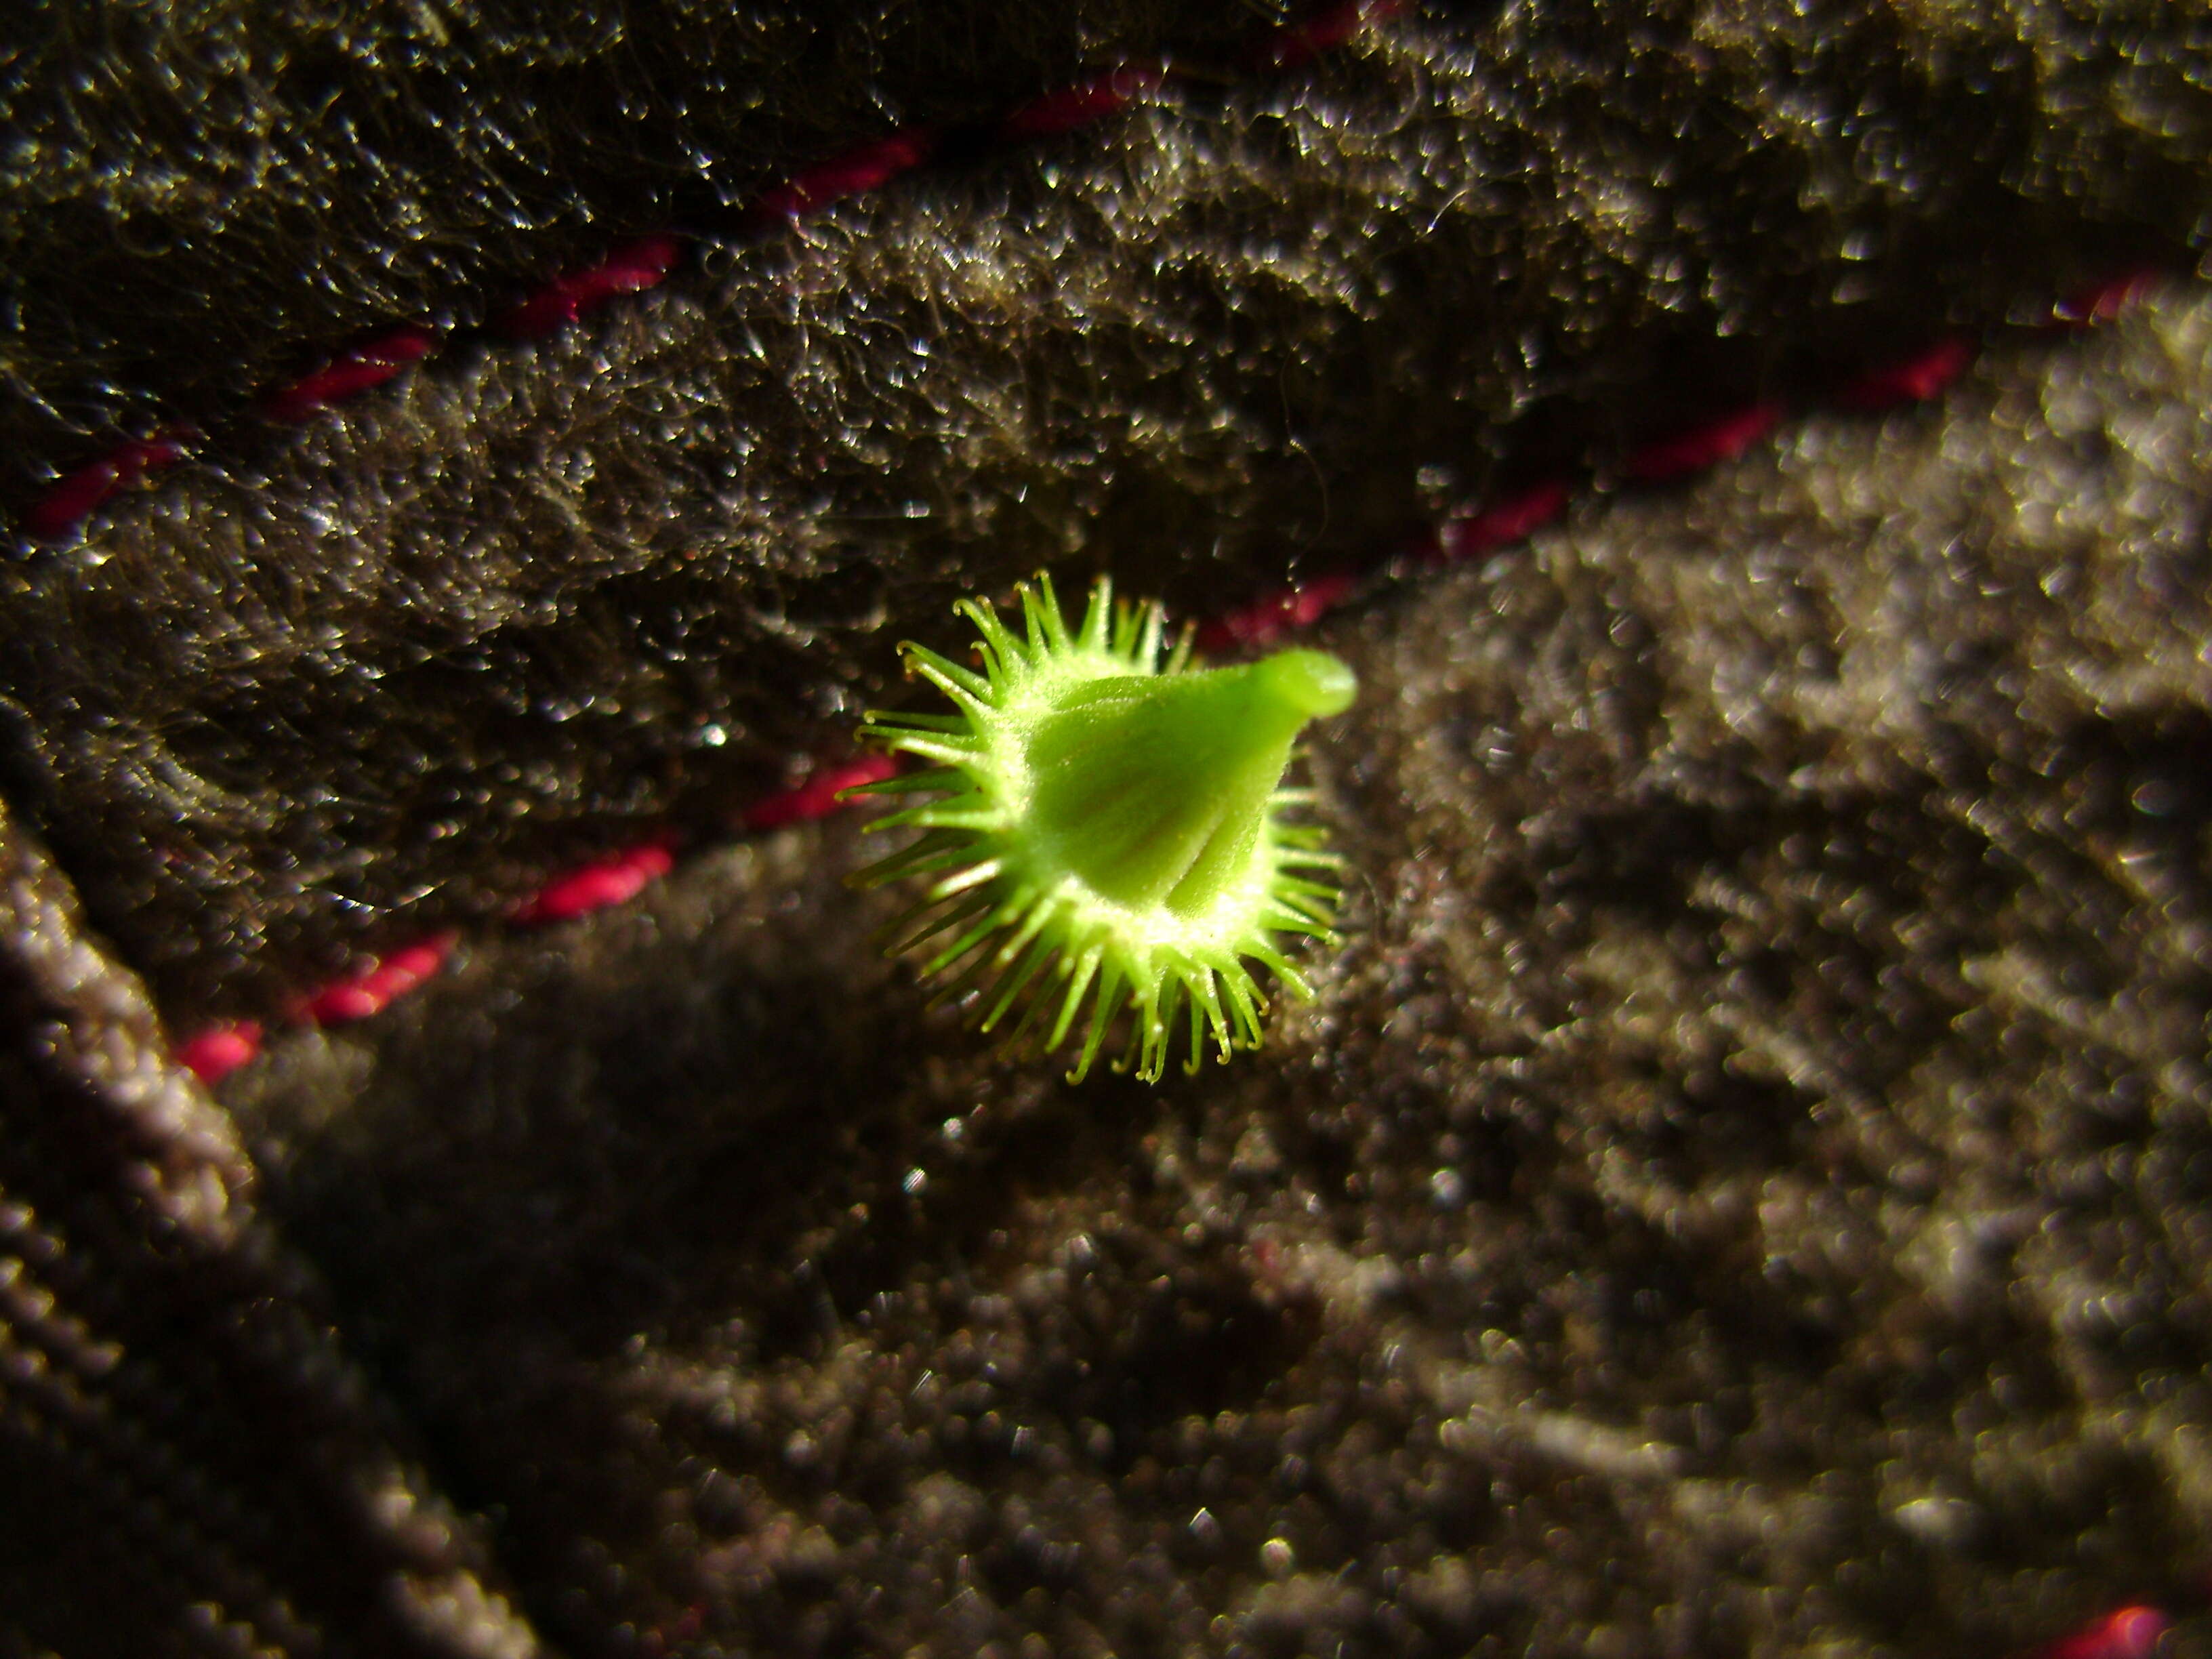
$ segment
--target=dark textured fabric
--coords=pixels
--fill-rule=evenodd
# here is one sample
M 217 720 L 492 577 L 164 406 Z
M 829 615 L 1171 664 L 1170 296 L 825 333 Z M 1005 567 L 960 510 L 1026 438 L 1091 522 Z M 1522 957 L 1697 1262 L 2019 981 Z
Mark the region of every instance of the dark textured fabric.
M 483 1550 L 396 1449 L 393 1422 L 331 1336 L 328 1304 L 312 1275 L 257 1211 L 257 1179 L 229 1121 L 166 1055 L 164 1034 L 139 985 L 85 933 L 74 897 L 41 854 L 0 811 L 0 1024 L 14 1039 L 0 1061 L 0 1652 L 161 1655 L 260 1652 L 402 1655 L 433 1659 L 525 1659 L 539 1650 L 526 1626 L 478 1577 Z
M 0 675 L 15 785 L 108 927 L 176 1009 L 259 1011 L 356 943 L 496 908 L 539 871 L 641 819 L 710 823 L 883 687 L 891 640 L 1048 561 L 1104 569 L 1188 606 L 1224 605 L 1287 570 L 1384 550 L 1431 511 L 1534 468 L 1617 459 L 1625 445 L 1915 345 L 1941 325 L 2034 314 L 2136 238 L 2176 248 L 2207 205 L 2202 175 L 2176 170 L 2207 110 L 2186 9 L 2005 44 L 2057 16 L 1847 8 L 1720 19 L 1693 9 L 1563 5 L 1509 9 L 1482 27 L 1397 21 L 1306 70 L 1200 94 L 1183 82 L 1091 133 L 906 180 L 769 242 L 713 253 L 702 275 L 543 346 L 473 349 L 351 406 L 252 463 L 220 453 L 7 571 L 0 598 Z
M 851 825 L 794 832 L 697 860 L 639 908 L 549 937 L 480 945 L 447 982 L 372 1029 L 294 1039 L 230 1091 L 297 1237 L 337 1272 L 360 1334 L 439 1441 L 459 1488 L 509 1517 L 508 1559 L 554 1638 L 598 1652 L 625 1622 L 707 1653 L 1706 1654 L 1798 1651 L 2006 1655 L 2133 1595 L 2185 1595 L 2204 1566 L 2212 1347 L 2206 761 L 2212 757 L 2212 297 L 2167 289 L 2102 335 L 1991 360 L 1936 411 L 1812 421 L 1685 495 L 1598 502 L 1476 570 L 1409 577 L 1318 633 L 1363 676 L 1354 714 L 1315 729 L 1311 770 L 1354 871 L 1350 939 L 1260 1056 L 1153 1089 L 994 1058 L 869 942 L 896 899 L 840 889 L 864 854 Z
M 7 264 L 20 321 L 100 272 L 81 331 L 46 321 L 6 346 L 22 467 L 66 458 L 71 416 L 219 410 L 349 330 L 427 306 L 466 317 L 609 237 L 743 202 L 757 184 L 915 116 L 978 120 L 1061 74 L 1185 44 L 1203 64 L 1099 126 L 1026 149 L 975 147 L 776 235 L 708 241 L 666 289 L 537 344 L 481 333 L 295 434 L 216 418 L 194 460 L 0 570 L 0 790 L 52 849 L 6 830 L 0 898 L 0 1655 L 228 1651 L 629 1655 L 2006 1653 L 2136 1596 L 2189 1608 L 2212 1535 L 2206 1218 L 2212 301 L 2184 278 L 2207 202 L 2203 9 L 1560 5 L 1406 14 L 1287 71 L 1246 44 L 1267 14 L 1014 16 L 1001 33 L 910 8 L 800 30 L 802 76 L 763 23 L 708 36 L 672 9 L 626 8 L 633 56 L 454 9 L 11 18 Z M 957 641 L 944 602 L 1050 562 L 1204 612 L 1343 561 L 1375 578 L 1323 633 L 1368 688 L 1310 762 L 1352 878 L 1347 938 L 1257 1056 L 1154 1091 L 994 1056 L 875 951 L 851 822 L 731 843 L 729 811 L 886 690 L 900 634 Z M 465 921 L 452 971 L 371 1023 L 286 1034 L 209 1102 L 169 1062 L 140 974 L 175 1031 L 220 1010 L 278 1011 L 349 949 Z M 671 819 L 698 837 L 675 875 L 635 905 L 550 931 L 487 920 L 559 862 Z M 1437 515 L 1561 471 L 1583 482 L 1566 523 L 1455 571 L 1377 565 Z M 1793 405 L 1770 444 L 1692 487 L 1629 487 L 1637 447 L 1759 396 Z M 1851 416 L 1827 392 L 1951 330 L 1981 358 L 1939 407 Z M 2075 284 L 2150 258 L 2177 276 L 2094 333 L 2041 328 Z M 129 116 L 164 88 L 194 114 Z
M 416 316 L 465 326 L 494 320 L 520 290 L 629 234 L 682 225 L 731 230 L 761 189 L 811 162 L 908 125 L 935 125 L 951 140 L 1042 90 L 1125 59 L 1174 53 L 1224 71 L 1268 15 L 1265 6 L 1185 6 L 1146 0 L 1043 7 L 981 0 L 913 4 L 511 3 L 189 1 L 163 5 L 23 4 L 0 15 L 0 498 L 19 507 L 41 476 L 88 454 L 103 434 L 187 422 L 250 441 L 252 425 L 233 426 L 247 398 L 368 331 Z

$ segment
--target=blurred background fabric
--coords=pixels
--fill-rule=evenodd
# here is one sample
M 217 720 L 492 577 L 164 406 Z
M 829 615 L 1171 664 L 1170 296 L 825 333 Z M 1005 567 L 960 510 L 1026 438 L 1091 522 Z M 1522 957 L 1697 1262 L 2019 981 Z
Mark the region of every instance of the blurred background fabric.
M 1373 5 L 1321 12 L 969 0 L 925 7 L 112 5 L 26 9 L 0 21 L 0 502 L 11 526 L 0 636 L 0 1654 L 2010 1654 L 2084 1631 L 2079 1659 L 2203 1649 L 2212 1517 L 2211 1086 L 2212 305 L 2197 270 L 2212 190 L 2212 16 L 2196 5 Z M 1152 1089 L 994 1053 L 874 946 L 896 898 L 850 893 L 866 816 L 758 807 L 847 754 L 859 710 L 897 697 L 895 641 L 962 644 L 949 603 L 1042 568 L 1162 597 L 1231 653 L 1283 614 L 1358 670 L 1364 695 L 1304 762 L 1351 872 L 1345 933 L 1257 1054 Z M 623 904 L 544 906 L 550 876 L 642 845 L 659 878 Z

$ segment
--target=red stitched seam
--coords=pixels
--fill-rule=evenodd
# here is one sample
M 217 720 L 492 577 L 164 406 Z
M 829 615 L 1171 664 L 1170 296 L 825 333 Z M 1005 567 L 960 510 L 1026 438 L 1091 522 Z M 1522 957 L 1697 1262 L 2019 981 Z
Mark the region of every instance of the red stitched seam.
M 370 1018 L 440 972 L 459 937 L 451 930 L 435 933 L 389 952 L 358 971 L 316 990 L 301 1000 L 289 1012 L 295 1022 L 328 1026 Z
M 672 234 L 657 234 L 624 242 L 592 266 L 556 278 L 501 314 L 498 331 L 519 338 L 542 337 L 576 321 L 617 296 L 647 292 L 665 281 L 683 253 L 686 243 Z
M 185 454 L 184 430 L 161 430 L 146 438 L 125 441 L 104 456 L 64 476 L 31 507 L 25 521 L 33 538 L 52 541 L 64 536 L 114 495 L 156 474 Z
M 2130 1604 L 2096 1619 L 2034 1650 L 2033 1659 L 2148 1659 L 2174 1621 L 2163 1610 L 2144 1604 Z
M 662 833 L 592 861 L 551 880 L 517 907 L 509 920 L 519 926 L 555 923 L 629 900 L 673 867 L 678 842 L 672 833 Z
M 267 396 L 259 405 L 260 413 L 271 421 L 288 423 L 303 422 L 319 411 L 385 383 L 434 350 L 437 340 L 428 330 L 408 325 L 374 337 L 319 369 Z

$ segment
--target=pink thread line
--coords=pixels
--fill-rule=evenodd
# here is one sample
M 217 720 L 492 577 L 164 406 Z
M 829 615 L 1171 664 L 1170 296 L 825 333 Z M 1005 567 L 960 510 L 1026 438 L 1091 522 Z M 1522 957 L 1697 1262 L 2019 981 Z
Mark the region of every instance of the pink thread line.
M 2172 1620 L 2161 1610 L 2142 1604 L 2131 1604 L 2101 1617 L 2034 1650 L 2032 1659 L 2149 1659 L 2163 1635 L 2172 1627 Z
M 690 244 L 672 233 L 626 241 L 589 267 L 556 276 L 500 314 L 497 331 L 519 338 L 543 338 L 618 297 L 649 291 L 665 281 Z M 826 159 L 765 191 L 740 216 L 757 227 L 805 216 L 843 198 L 873 191 L 926 164 L 937 152 L 942 137 L 934 128 L 917 126 Z M 28 508 L 24 525 L 35 541 L 60 540 L 125 488 L 146 482 L 185 455 L 179 434 L 160 432 L 149 438 L 124 441 L 105 455 L 63 475 Z M 440 340 L 428 331 L 407 325 L 380 337 L 264 396 L 257 408 L 266 419 L 294 423 L 380 386 L 432 353 Z M 1019 106 L 996 130 L 1002 141 L 1017 142 L 1066 132 L 1111 114 L 1167 76 L 1170 65 L 1126 65 Z M 1275 33 L 1252 59 L 1258 67 L 1279 70 L 1295 68 L 1347 41 L 1364 27 L 1405 10 L 1404 0 L 1354 0 Z
M 836 765 L 820 768 L 795 787 L 769 797 L 750 808 L 740 817 L 742 828 L 750 833 L 762 833 L 828 816 L 846 804 L 839 799 L 843 792 L 889 778 L 898 770 L 897 763 L 888 755 L 870 755 Z
M 29 510 L 26 522 L 30 533 L 38 540 L 58 539 L 120 491 L 144 482 L 182 457 L 185 450 L 177 436 L 158 434 L 151 438 L 125 441 L 105 456 L 62 477 Z
M 1162 84 L 1169 71 L 1163 66 L 1125 66 L 1091 80 L 1051 92 L 1018 107 L 999 126 L 998 136 L 1004 141 L 1019 143 L 1065 134 L 1118 112 L 1134 98 Z
M 927 126 L 900 130 L 885 138 L 824 161 L 767 191 L 749 210 L 748 216 L 757 222 L 800 217 L 837 200 L 879 189 L 906 173 L 923 166 L 936 152 L 941 141 L 937 131 Z
M 1845 406 L 1862 410 L 1875 410 L 1911 402 L 1932 400 L 1960 375 L 1972 361 L 1972 348 L 1966 339 L 1948 336 L 1914 356 L 1871 371 L 1856 378 L 1844 388 L 1839 398 Z
M 621 850 L 556 878 L 516 908 L 510 920 L 519 925 L 528 926 L 558 922 L 629 900 L 674 866 L 675 842 L 672 836 L 662 835 Z
M 661 834 L 556 876 L 517 906 L 508 920 L 523 927 L 555 924 L 629 901 L 674 867 L 677 843 L 673 835 Z M 368 961 L 357 970 L 301 999 L 289 1012 L 291 1023 L 330 1026 L 370 1018 L 441 972 L 459 936 L 445 931 Z M 889 757 L 872 756 L 818 767 L 799 784 L 758 800 L 739 817 L 738 828 L 755 834 L 822 817 L 838 810 L 840 792 L 890 775 L 896 769 Z M 173 1058 L 210 1085 L 258 1056 L 268 1034 L 260 1022 L 240 1020 L 216 1023 L 178 1044 Z
M 459 936 L 451 931 L 434 933 L 386 954 L 360 970 L 307 995 L 296 1006 L 292 1017 L 303 1023 L 326 1025 L 350 1023 L 372 1017 L 441 972 Z
M 1671 483 L 1700 473 L 1722 462 L 1737 458 L 1780 423 L 1784 411 L 1778 402 L 1760 401 L 1718 417 L 1675 436 L 1652 442 L 1632 453 L 1623 464 L 1626 477 L 1643 483 Z
M 1488 507 L 1448 520 L 1437 534 L 1435 555 L 1448 562 L 1463 560 L 1523 539 L 1564 513 L 1571 497 L 1570 486 L 1563 480 L 1551 480 L 1522 490 Z
M 1272 592 L 1258 600 L 1200 625 L 1196 640 L 1200 650 L 1218 653 L 1265 645 L 1285 634 L 1309 628 L 1350 599 L 1358 586 L 1358 578 L 1350 571 L 1332 571 Z
M 426 329 L 410 325 L 397 329 L 368 342 L 269 396 L 259 407 L 268 419 L 283 422 L 303 422 L 319 411 L 386 382 L 433 351 L 437 341 Z
M 265 1034 L 259 1022 L 243 1020 L 218 1024 L 191 1035 L 176 1046 L 173 1058 L 204 1082 L 210 1085 L 258 1056 Z
M 617 297 L 649 291 L 665 281 L 683 252 L 684 244 L 673 235 L 659 234 L 626 242 L 589 267 L 556 277 L 506 312 L 497 325 L 501 331 L 520 338 L 542 337 L 576 321 Z

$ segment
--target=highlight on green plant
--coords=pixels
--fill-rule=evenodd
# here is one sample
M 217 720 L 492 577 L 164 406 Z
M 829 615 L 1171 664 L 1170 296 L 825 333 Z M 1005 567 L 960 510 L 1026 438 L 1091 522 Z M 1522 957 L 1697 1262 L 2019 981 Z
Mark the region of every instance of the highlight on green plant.
M 1339 857 L 1323 849 L 1321 830 L 1284 822 L 1284 810 L 1309 803 L 1312 792 L 1283 787 L 1295 738 L 1309 720 L 1343 712 L 1356 695 L 1355 676 L 1339 659 L 1315 650 L 1289 650 L 1247 665 L 1194 667 L 1188 629 L 1163 659 L 1163 614 L 1156 603 L 1116 605 L 1102 577 L 1076 629 L 1069 628 L 1047 576 L 1017 589 L 1024 631 L 1012 631 L 989 605 L 971 597 L 955 606 L 978 629 L 979 673 L 910 641 L 901 646 L 908 669 L 944 691 L 956 713 L 870 712 L 862 736 L 932 764 L 848 793 L 937 797 L 885 815 L 874 830 L 920 829 L 921 837 L 853 878 L 863 888 L 924 876 L 932 884 L 889 931 L 894 954 L 953 934 L 921 964 L 924 976 L 946 975 L 939 1001 L 976 993 L 974 1023 L 988 1033 L 1014 1016 L 1007 1041 L 1058 1049 L 1089 1011 L 1071 1081 L 1087 1073 L 1123 1010 L 1130 1018 L 1121 1067 L 1155 1082 L 1164 1071 L 1174 1024 L 1187 1006 L 1192 1072 L 1199 1068 L 1209 1033 L 1221 1057 L 1258 1044 L 1265 1002 L 1249 964 L 1267 968 L 1295 996 L 1312 990 L 1273 940 L 1277 933 L 1331 939 Z

